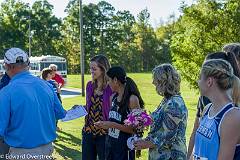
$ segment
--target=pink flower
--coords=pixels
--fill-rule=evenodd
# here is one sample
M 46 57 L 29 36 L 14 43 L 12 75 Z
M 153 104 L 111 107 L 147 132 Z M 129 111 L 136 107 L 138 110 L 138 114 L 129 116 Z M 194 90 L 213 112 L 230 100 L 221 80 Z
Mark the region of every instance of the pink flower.
M 151 116 L 150 116 L 146 113 L 147 112 L 141 109 L 133 109 L 131 113 L 126 117 L 128 117 L 124 122 L 125 125 L 131 126 L 135 129 L 136 133 L 143 133 L 143 131 L 144 129 L 152 124 L 152 120 Z

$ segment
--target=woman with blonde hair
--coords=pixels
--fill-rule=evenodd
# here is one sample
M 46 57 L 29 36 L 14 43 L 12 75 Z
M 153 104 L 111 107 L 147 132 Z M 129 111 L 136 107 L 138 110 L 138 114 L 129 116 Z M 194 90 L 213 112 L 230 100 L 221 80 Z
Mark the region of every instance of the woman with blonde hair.
M 197 106 L 197 113 L 195 119 L 194 125 L 192 133 L 190 137 L 188 148 L 188 158 L 189 160 L 191 156 L 192 158 L 192 154 L 194 145 L 196 131 L 199 126 L 199 121 L 202 116 L 203 112 L 204 109 L 207 104 L 211 103 L 211 102 L 208 98 L 204 96 L 200 96 L 199 99 Z M 220 59 L 225 60 L 230 63 L 233 69 L 234 75 L 237 75 L 235 76 L 240 77 L 240 71 L 238 66 L 238 62 L 236 56 L 235 56 L 236 54 L 232 52 L 215 52 L 208 54 L 205 59 L 205 60 L 214 59 Z M 235 89 L 234 91 L 236 91 Z M 237 98 L 236 96 L 235 98 Z
M 239 104 L 239 98 L 232 99 L 232 97 L 239 97 L 240 95 L 240 81 L 238 77 L 234 75 L 232 66 L 227 61 L 219 59 L 212 59 L 204 62 L 201 72 L 200 76 L 199 85 L 201 96 L 206 96 L 212 103 L 206 106 L 206 109 L 201 119 L 200 124 L 198 128 L 195 136 L 194 157 L 195 159 L 222 160 L 231 160 L 233 159 L 238 160 L 240 157 L 240 127 L 239 123 L 240 119 L 240 110 L 235 106 Z M 228 90 L 234 88 L 239 91 L 233 92 L 232 96 L 228 92 Z
M 153 83 L 156 87 L 156 90 L 159 95 L 164 97 L 160 104 L 157 108 L 151 115 L 153 119 L 153 123 L 147 137 L 145 139 L 137 141 L 134 144 L 136 150 L 144 149 L 149 148 L 149 160 L 163 159 L 166 160 L 185 160 L 187 156 L 186 139 L 185 135 L 187 123 L 187 118 L 188 112 L 185 104 L 183 99 L 180 94 L 180 83 L 181 81 L 180 76 L 174 67 L 170 64 L 163 64 L 153 69 Z

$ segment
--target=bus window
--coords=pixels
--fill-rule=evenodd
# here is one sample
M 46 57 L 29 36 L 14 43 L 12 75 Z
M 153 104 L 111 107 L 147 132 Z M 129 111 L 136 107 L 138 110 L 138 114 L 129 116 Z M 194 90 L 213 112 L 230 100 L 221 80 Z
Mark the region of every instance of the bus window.
M 63 63 L 63 70 L 67 70 L 66 63 Z
M 30 63 L 30 69 L 33 70 L 39 70 L 39 66 L 38 63 Z

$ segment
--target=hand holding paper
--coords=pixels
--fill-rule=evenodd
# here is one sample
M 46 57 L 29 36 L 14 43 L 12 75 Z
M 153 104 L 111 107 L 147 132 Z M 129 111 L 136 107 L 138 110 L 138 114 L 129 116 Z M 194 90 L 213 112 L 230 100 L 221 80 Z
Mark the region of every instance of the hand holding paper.
M 71 109 L 67 111 L 66 116 L 62 119 L 61 119 L 63 122 L 68 121 L 82 117 L 86 115 L 87 115 L 87 111 L 86 111 L 84 106 L 80 105 L 74 105 Z

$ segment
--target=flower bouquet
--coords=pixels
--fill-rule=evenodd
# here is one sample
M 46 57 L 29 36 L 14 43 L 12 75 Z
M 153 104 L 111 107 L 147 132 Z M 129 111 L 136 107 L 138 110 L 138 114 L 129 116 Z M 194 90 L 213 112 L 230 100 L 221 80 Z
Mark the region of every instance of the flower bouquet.
M 145 129 L 146 130 L 152 123 L 152 118 L 147 114 L 145 110 L 141 109 L 133 109 L 131 113 L 126 117 L 128 117 L 124 122 L 125 125 L 133 127 L 135 134 L 132 138 L 131 136 L 127 141 L 127 144 L 130 149 L 133 150 L 134 148 L 134 144 L 133 146 L 134 141 L 138 140 L 139 138 L 140 140 L 143 135 Z M 141 156 L 139 155 L 141 154 L 137 152 L 137 157 Z

